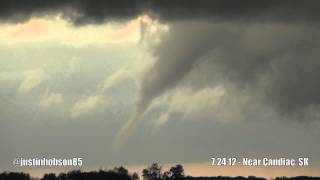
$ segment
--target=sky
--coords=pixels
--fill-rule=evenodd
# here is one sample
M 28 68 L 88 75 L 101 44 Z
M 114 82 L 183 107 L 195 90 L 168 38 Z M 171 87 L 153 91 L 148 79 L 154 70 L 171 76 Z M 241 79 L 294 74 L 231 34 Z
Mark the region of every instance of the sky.
M 47 0 L 7 1 L 0 1 L 0 171 L 18 169 L 11 164 L 14 157 L 83 157 L 84 169 L 125 165 L 134 169 L 155 162 L 168 165 L 178 163 L 185 164 L 187 171 L 195 175 L 230 175 L 250 173 L 260 175 L 273 174 L 275 170 L 254 168 L 244 170 L 240 167 L 223 171 L 210 166 L 211 157 L 286 157 L 290 158 L 309 157 L 312 164 L 304 169 L 276 168 L 277 174 L 292 175 L 319 175 L 320 155 L 320 106 L 319 55 L 320 41 L 318 1 L 303 1 L 247 0 L 237 2 L 228 0 L 197 1 L 126 1 L 57 1 Z M 37 169 L 25 169 L 34 173 Z

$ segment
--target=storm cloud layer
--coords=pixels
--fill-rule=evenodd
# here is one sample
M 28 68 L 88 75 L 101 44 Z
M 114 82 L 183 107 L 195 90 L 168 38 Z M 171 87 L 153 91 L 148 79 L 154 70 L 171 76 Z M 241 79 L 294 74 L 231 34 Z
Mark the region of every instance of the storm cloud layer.
M 319 120 L 320 90 L 319 73 L 320 61 L 319 46 L 320 39 L 319 27 L 320 13 L 318 9 L 320 1 L 312 0 L 303 2 L 299 0 L 260 0 L 244 0 L 240 1 L 224 0 L 189 1 L 177 0 L 150 1 L 142 0 L 99 1 L 73 0 L 65 1 L 43 0 L 14 1 L 4 0 L 0 2 L 0 21 L 14 23 L 28 20 L 33 17 L 61 14 L 64 18 L 77 25 L 102 23 L 108 21 L 115 21 L 132 19 L 145 14 L 169 26 L 169 31 L 161 37 L 160 43 L 156 46 L 151 48 L 151 53 L 155 60 L 154 64 L 142 76 L 138 94 L 135 113 L 118 134 L 118 139 L 126 139 L 133 132 L 142 116 L 155 100 L 176 89 L 188 89 L 195 93 L 204 88 L 214 89 L 218 87 L 222 88 L 226 98 L 222 109 L 228 110 L 233 114 L 228 108 L 231 104 L 236 107 L 247 107 L 252 110 L 244 110 L 239 114 L 258 114 L 255 118 L 259 118 L 260 111 L 251 112 L 255 106 L 272 110 L 278 117 L 302 121 Z M 246 102 L 241 102 L 241 97 L 246 97 Z M 239 119 L 235 115 L 233 119 Z
M 237 92 L 248 91 L 252 94 L 252 99 L 260 100 L 273 107 L 279 113 L 283 115 L 289 115 L 303 112 L 309 108 L 318 109 L 320 101 L 318 93 L 320 89 L 318 77 L 319 77 L 320 57 L 318 50 L 320 46 L 319 42 L 320 34 L 317 26 L 301 24 L 291 24 L 268 22 L 262 23 L 218 22 L 199 21 L 193 22 L 171 23 L 170 32 L 164 37 L 162 42 L 154 51 L 154 56 L 158 59 L 150 70 L 145 75 L 142 82 L 142 99 L 140 103 L 147 104 L 154 98 L 179 85 L 180 81 L 193 89 L 199 89 L 207 87 L 223 86 L 227 84 L 231 84 L 237 88 Z
M 208 115 L 215 119 L 222 117 L 212 114 L 233 114 L 233 120 L 261 120 L 266 113 L 268 117 L 293 121 L 307 122 L 319 120 L 319 110 L 320 101 L 318 93 L 320 89 L 319 75 L 320 57 L 318 50 L 320 46 L 319 41 L 320 36 L 318 23 L 311 21 L 293 21 L 280 18 L 275 20 L 272 16 L 261 21 L 260 17 L 256 18 L 250 15 L 239 13 L 239 19 L 228 19 L 230 14 L 214 20 L 210 20 L 205 18 L 174 21 L 169 22 L 169 32 L 162 37 L 160 44 L 151 50 L 156 60 L 152 67 L 142 77 L 135 116 L 129 121 L 119 134 L 119 139 L 127 137 L 126 133 L 130 133 L 145 112 L 155 99 L 170 93 L 176 89 L 190 89 L 196 93 L 205 88 L 213 89 L 221 87 L 226 94 L 220 104 L 220 112 L 211 109 L 214 113 Z M 252 17 L 246 22 L 242 18 Z M 171 98 L 175 98 L 174 92 Z M 189 98 L 187 95 L 182 98 Z M 239 107 L 233 109 L 229 107 Z M 186 106 L 184 103 L 179 105 Z M 166 114 L 162 116 L 171 116 Z
M 100 23 L 112 19 L 120 20 L 133 18 L 142 14 L 148 14 L 163 20 L 175 20 L 201 18 L 239 19 L 250 20 L 263 19 L 286 20 L 294 21 L 301 20 L 315 21 L 319 20 L 320 14 L 318 10 L 319 2 L 315 0 L 304 1 L 294 0 L 284 0 L 280 1 L 274 0 L 259 0 L 261 1 L 249 0 L 236 1 L 230 0 L 206 0 L 202 1 L 184 0 L 164 0 L 160 1 L 138 0 L 134 1 L 126 0 L 120 0 L 116 1 L 110 0 L 106 1 L 100 0 L 91 1 L 87 0 L 68 0 L 64 1 L 46 0 L 28 0 L 24 1 L 14 0 L 2 0 L 0 3 L 0 20 L 7 22 L 12 22 L 23 21 L 35 16 L 47 16 L 52 14 L 61 13 L 67 19 L 77 24 Z
M 161 38 L 161 42 L 151 52 L 156 60 L 152 66 L 142 77 L 138 94 L 137 109 L 133 117 L 122 129 L 118 136 L 119 141 L 124 141 L 136 127 L 142 116 L 155 99 L 171 93 L 171 100 L 179 97 L 174 91 L 192 91 L 179 98 L 189 99 L 189 103 L 196 103 L 200 106 L 210 100 L 191 102 L 193 94 L 201 94 L 203 89 L 213 89 L 222 88 L 224 95 L 218 107 L 204 107 L 208 109 L 194 117 L 196 119 L 200 117 L 212 118 L 223 122 L 227 114 L 228 121 L 249 120 L 262 120 L 267 117 L 281 120 L 285 119 L 292 122 L 310 122 L 319 120 L 319 110 L 320 101 L 318 93 L 320 91 L 319 72 L 320 65 L 319 42 L 320 35 L 318 26 L 307 23 L 288 23 L 269 21 L 264 22 L 218 21 L 201 21 L 184 21 L 169 23 L 170 30 Z M 177 104 L 169 100 L 168 104 L 175 104 L 173 107 L 182 106 L 188 106 L 188 104 Z M 161 116 L 167 116 L 170 120 L 170 113 Z M 176 111 L 176 108 L 167 112 Z

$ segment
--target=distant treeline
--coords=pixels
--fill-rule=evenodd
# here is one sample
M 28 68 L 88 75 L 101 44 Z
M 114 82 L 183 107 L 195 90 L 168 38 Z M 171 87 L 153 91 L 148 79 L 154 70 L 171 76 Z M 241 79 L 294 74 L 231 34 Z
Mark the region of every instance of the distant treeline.
M 172 167 L 167 171 L 162 172 L 162 168 L 158 163 L 153 163 L 152 165 L 142 170 L 141 178 L 137 173 L 130 173 L 126 168 L 122 167 L 116 167 L 111 170 L 101 170 L 97 171 L 83 172 L 79 170 L 71 171 L 70 172 L 57 174 L 51 173 L 44 174 L 43 178 L 32 178 L 29 174 L 25 173 L 11 172 L 4 172 L 0 174 L 0 180 L 136 180 L 140 179 L 147 180 L 266 180 L 266 178 L 250 176 L 248 177 L 244 177 L 240 176 L 236 177 L 227 177 L 223 176 L 209 177 L 196 177 L 186 176 L 182 165 L 177 165 Z M 320 177 L 314 177 L 301 176 L 297 177 L 277 177 L 273 180 L 320 180 Z

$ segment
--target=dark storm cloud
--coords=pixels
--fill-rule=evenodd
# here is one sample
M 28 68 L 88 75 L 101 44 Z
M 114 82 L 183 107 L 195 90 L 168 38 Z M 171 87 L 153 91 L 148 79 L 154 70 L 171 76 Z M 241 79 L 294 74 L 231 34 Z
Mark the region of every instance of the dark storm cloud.
M 61 12 L 65 18 L 71 20 L 76 24 L 91 23 L 100 23 L 106 20 L 115 19 L 117 20 L 133 18 L 139 15 L 146 13 L 160 19 L 169 20 L 199 18 L 227 18 L 252 20 L 261 19 L 294 20 L 318 20 L 320 12 L 318 10 L 320 2 L 315 0 L 304 1 L 296 0 L 284 0 L 280 1 L 276 0 L 243 0 L 239 1 L 229 0 L 204 0 L 200 1 L 190 0 L 162 0 L 158 1 L 144 0 L 105 0 L 67 0 L 63 1 L 57 0 L 26 0 L 22 1 L 16 0 L 2 0 L 0 3 L 0 20 L 7 22 L 12 22 L 23 21 L 35 16 L 44 16 Z
M 107 19 L 126 19 L 131 18 L 138 15 L 143 11 L 143 7 L 145 3 L 142 1 L 132 1 L 128 0 L 112 1 L 107 1 L 99 0 L 95 1 L 83 0 L 68 0 L 64 1 L 56 0 L 28 0 L 24 1 L 14 0 L 4 0 L 0 2 L 0 19 L 4 21 L 12 21 L 14 22 L 27 20 L 34 16 L 45 16 L 58 13 L 62 13 L 65 18 L 72 21 L 77 24 L 86 23 L 100 23 Z
M 277 113 L 274 117 L 304 121 L 319 120 L 319 112 L 320 101 L 318 93 L 320 89 L 320 82 L 316 77 L 320 77 L 320 55 L 318 51 L 320 47 L 320 35 L 318 26 L 307 23 L 288 23 L 269 21 L 261 22 L 225 21 L 192 20 L 188 21 L 176 21 L 169 23 L 170 27 L 169 32 L 162 36 L 161 42 L 150 51 L 156 60 L 152 66 L 145 73 L 141 80 L 136 107 L 136 112 L 119 133 L 117 142 L 124 142 L 135 129 L 142 116 L 155 99 L 175 89 L 186 86 L 197 91 L 206 87 L 213 88 L 220 86 L 224 87 L 227 92 L 225 104 L 221 104 L 227 113 L 234 114 L 234 120 L 244 119 L 242 117 L 253 119 L 260 119 L 259 113 L 264 114 L 263 108 L 270 109 Z M 243 112 L 238 113 L 241 117 L 237 117 L 230 107 L 245 107 Z M 261 112 L 257 112 L 257 107 L 262 107 Z M 248 100 L 242 102 L 243 97 Z M 255 117 L 250 114 L 257 114 Z
M 198 88 L 206 86 L 216 86 L 230 82 L 240 90 L 227 96 L 231 99 L 236 99 L 242 96 L 241 91 L 245 90 L 246 95 L 251 94 L 248 101 L 256 104 L 238 104 L 234 106 L 253 106 L 270 107 L 276 112 L 286 117 L 299 116 L 303 121 L 317 117 L 319 103 L 316 92 L 320 90 L 317 79 L 309 81 L 309 78 L 320 75 L 315 69 L 319 65 L 318 61 L 320 57 L 316 50 L 320 45 L 317 40 L 319 36 L 318 27 L 319 13 L 316 9 L 318 1 L 265 1 L 236 1 L 223 0 L 219 1 L 153 1 L 147 5 L 147 12 L 153 16 L 168 23 L 170 31 L 161 39 L 161 44 L 151 50 L 156 60 L 154 64 L 144 75 L 141 80 L 136 112 L 118 134 L 116 143 L 124 141 L 136 127 L 145 111 L 156 98 L 179 86 L 182 81 L 195 85 L 191 88 Z M 201 65 L 204 70 L 195 77 L 191 75 Z M 255 112 L 242 112 L 242 114 L 255 114 Z M 305 112 L 312 111 L 312 116 Z M 307 71 L 311 66 L 312 72 Z M 302 66 L 303 71 L 298 70 Z M 236 102 L 237 100 L 226 100 Z M 241 119 L 239 116 L 234 119 Z
M 118 135 L 119 139 L 126 139 L 129 133 L 134 130 L 136 124 L 153 100 L 178 86 L 182 81 L 190 84 L 195 88 L 230 83 L 236 86 L 240 89 L 244 88 L 252 94 L 252 99 L 263 97 L 260 103 L 269 105 L 281 114 L 288 115 L 309 111 L 317 114 L 320 103 L 318 92 L 320 92 L 319 72 L 320 63 L 319 59 L 320 37 L 318 22 L 320 18 L 320 13 L 318 9 L 320 1 L 314 0 L 303 1 L 299 0 L 209 0 L 198 1 L 184 0 L 162 0 L 156 1 L 136 0 L 93 1 L 87 0 L 23 0 L 0 0 L 0 22 L 20 22 L 36 16 L 49 16 L 53 14 L 62 13 L 63 17 L 77 25 L 92 23 L 100 23 L 110 20 L 126 20 L 145 14 L 166 22 L 170 28 L 169 33 L 164 37 L 159 45 L 152 50 L 152 54 L 156 59 L 155 63 L 144 75 L 141 81 L 136 113 Z M 202 73 L 194 73 L 198 67 L 202 67 Z
M 320 35 L 318 26 L 298 23 L 292 24 L 270 22 L 258 23 L 230 22 L 191 21 L 187 22 L 170 23 L 170 31 L 162 38 L 162 42 L 152 52 L 157 61 L 145 75 L 142 79 L 139 104 L 149 104 L 157 97 L 178 86 L 181 82 L 195 89 L 206 87 L 222 85 L 230 83 L 237 87 L 239 94 L 228 94 L 233 98 L 237 98 L 243 90 L 250 92 L 251 99 L 270 106 L 282 115 L 297 115 L 308 111 L 319 112 L 320 98 L 319 99 L 320 83 L 319 78 L 320 74 L 320 54 L 318 50 L 320 46 Z

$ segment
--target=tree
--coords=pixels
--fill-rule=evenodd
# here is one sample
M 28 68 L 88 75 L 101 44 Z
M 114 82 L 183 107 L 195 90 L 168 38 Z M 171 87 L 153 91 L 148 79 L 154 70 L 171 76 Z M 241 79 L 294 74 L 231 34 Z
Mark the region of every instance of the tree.
M 146 180 L 161 180 L 162 178 L 162 174 L 161 172 L 162 168 L 158 163 L 154 163 L 146 169 L 143 169 L 142 174 L 143 179 Z
M 118 167 L 116 167 L 114 168 L 114 172 L 115 172 L 121 175 L 128 175 L 128 170 L 122 166 Z
M 131 177 L 132 180 L 139 180 L 139 175 L 135 172 L 134 172 Z
M 60 173 L 57 178 L 59 180 L 67 180 L 67 175 L 64 173 Z
M 171 179 L 176 179 L 184 177 L 184 170 L 182 165 L 179 164 L 174 167 L 171 167 L 170 170 L 171 176 L 172 174 Z
M 164 175 L 164 179 L 171 180 L 176 179 L 180 179 L 184 177 L 184 170 L 182 165 L 178 164 L 178 165 L 171 167 L 170 170 L 165 172 Z
M 55 174 L 53 173 L 48 173 L 50 174 L 45 174 L 41 180 L 56 180 L 57 178 Z

